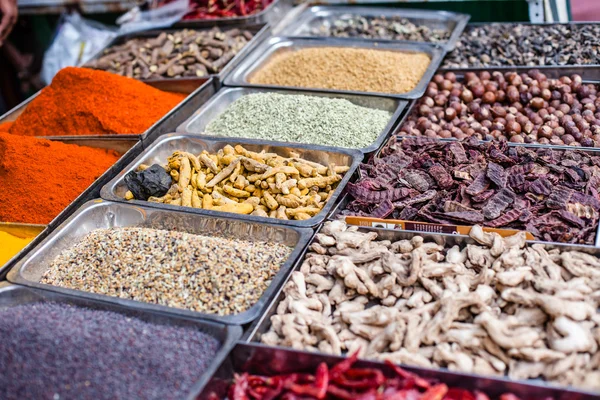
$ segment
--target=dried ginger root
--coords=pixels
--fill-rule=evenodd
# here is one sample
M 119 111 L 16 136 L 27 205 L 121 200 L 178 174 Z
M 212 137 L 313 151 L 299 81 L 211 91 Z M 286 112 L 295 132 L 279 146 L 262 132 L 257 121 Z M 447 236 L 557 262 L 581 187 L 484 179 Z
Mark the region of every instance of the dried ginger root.
M 175 151 L 166 161 L 165 170 L 171 175 L 173 182 L 168 194 L 160 198 L 154 196 L 150 201 L 203 209 L 281 219 L 300 220 L 310 219 L 319 213 L 333 194 L 344 173 L 349 171 L 349 166 L 324 165 L 303 159 L 294 153 L 290 159 L 273 153 L 251 151 L 240 145 L 227 145 L 214 154 L 210 154 L 206 150 L 197 155 L 184 151 Z M 132 196 L 128 193 L 126 197 L 129 201 Z

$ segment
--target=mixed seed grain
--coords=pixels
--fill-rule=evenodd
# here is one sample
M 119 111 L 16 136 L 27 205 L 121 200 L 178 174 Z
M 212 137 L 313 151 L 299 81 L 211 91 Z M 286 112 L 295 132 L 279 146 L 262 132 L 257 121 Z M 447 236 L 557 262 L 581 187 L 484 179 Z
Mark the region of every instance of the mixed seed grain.
M 221 114 L 207 125 L 206 133 L 213 135 L 293 142 L 352 148 L 360 148 L 370 146 L 383 131 L 391 117 L 391 112 L 359 106 L 345 99 L 298 95 L 287 95 L 275 93 L 257 93 L 244 96 L 234 102 Z
M 193 328 L 153 324 L 115 312 L 96 310 L 63 304 L 47 302 L 39 302 L 0 309 L 0 398 L 5 400 L 30 399 L 128 399 L 179 399 L 185 397 L 192 386 L 209 366 L 220 346 L 219 340 Z
M 224 315 L 238 314 L 247 310 L 258 301 L 292 251 L 290 247 L 282 244 L 256 241 L 250 241 L 219 237 L 211 237 L 183 232 L 134 227 L 99 229 L 91 232 L 74 246 L 61 252 L 43 275 L 41 283 L 89 292 L 205 313 Z

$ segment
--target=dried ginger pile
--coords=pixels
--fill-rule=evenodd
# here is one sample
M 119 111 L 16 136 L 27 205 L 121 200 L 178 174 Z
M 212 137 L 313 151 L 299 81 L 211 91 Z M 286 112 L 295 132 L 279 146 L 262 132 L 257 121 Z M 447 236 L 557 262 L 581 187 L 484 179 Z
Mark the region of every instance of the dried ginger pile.
M 523 233 L 504 238 L 475 226 L 470 235 L 476 243 L 447 249 L 436 243 L 425 242 L 420 236 L 398 241 L 378 240 L 375 232 L 362 233 L 340 221 L 327 223 L 316 237 L 299 271 L 295 271 L 284 289 L 286 295 L 271 318 L 272 326 L 261 338 L 265 344 L 338 354 L 360 350 L 360 357 L 426 367 L 445 367 L 451 370 L 487 375 L 507 375 L 513 379 L 541 378 L 560 384 L 600 389 L 600 259 L 582 252 L 551 250 L 539 244 L 526 245 Z

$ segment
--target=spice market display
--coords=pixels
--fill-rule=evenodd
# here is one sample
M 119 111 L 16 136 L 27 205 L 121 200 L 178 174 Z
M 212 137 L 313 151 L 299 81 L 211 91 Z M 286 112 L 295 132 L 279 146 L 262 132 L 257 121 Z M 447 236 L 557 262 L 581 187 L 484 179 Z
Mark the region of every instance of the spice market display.
M 358 106 L 346 99 L 273 93 L 257 93 L 244 96 L 232 103 L 229 107 L 206 126 L 205 133 L 211 135 L 303 143 L 352 148 L 364 148 L 374 143 L 391 119 L 392 115 L 387 111 Z M 297 113 L 300 108 L 303 112 Z
M 100 57 L 87 63 L 85 67 L 103 70 L 132 78 L 144 79 L 194 77 L 206 77 L 210 74 L 219 73 L 249 41 L 253 38 L 254 34 L 247 30 L 231 29 L 223 31 L 217 27 L 207 31 L 183 30 L 170 33 L 164 32 L 153 38 L 135 38 L 104 50 Z
M 278 53 L 271 56 L 265 64 L 248 78 L 248 83 L 260 85 L 273 85 L 287 87 L 329 89 L 351 91 L 399 94 L 410 92 L 415 88 L 425 73 L 431 61 L 427 54 L 418 52 L 410 52 L 344 47 L 331 47 L 323 46 L 306 48 Z
M 283 157 L 275 153 L 252 152 L 239 145 L 233 146 L 227 145 L 213 155 L 205 150 L 197 155 L 184 151 L 175 151 L 167 160 L 164 166 L 156 164 L 151 166 L 143 165 L 126 175 L 125 181 L 129 190 L 125 196 L 127 200 L 137 200 L 239 214 L 243 214 L 287 220 L 307 220 L 318 214 L 336 191 L 337 184 L 342 180 L 342 175 L 349 170 L 349 166 L 324 165 L 301 158 L 299 154 Z
M 174 26 L 123 34 L 78 67 L 65 67 L 34 97 L 0 117 L 0 399 L 36 399 L 359 400 L 592 400 L 600 397 L 600 62 L 600 24 L 476 23 L 467 26 L 468 14 L 397 8 L 292 5 L 290 0 L 190 0 L 187 14 Z
M 459 82 L 453 72 L 435 75 L 424 96 L 417 103 L 412 113 L 401 128 L 401 133 L 410 136 L 421 136 L 462 139 L 471 135 L 483 140 L 495 140 L 519 143 L 530 143 L 600 147 L 600 108 L 600 98 L 596 98 L 599 85 L 584 83 L 580 75 L 562 76 L 558 79 L 550 79 L 538 70 L 533 69 L 525 73 L 486 71 L 478 73 L 466 72 L 463 80 Z

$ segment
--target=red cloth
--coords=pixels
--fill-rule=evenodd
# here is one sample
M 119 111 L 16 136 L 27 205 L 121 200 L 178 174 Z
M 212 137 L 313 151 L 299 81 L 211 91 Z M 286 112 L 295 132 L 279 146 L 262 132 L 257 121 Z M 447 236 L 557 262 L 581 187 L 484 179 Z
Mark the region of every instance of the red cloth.
M 600 0 L 570 0 L 572 19 L 574 21 L 600 21 Z

